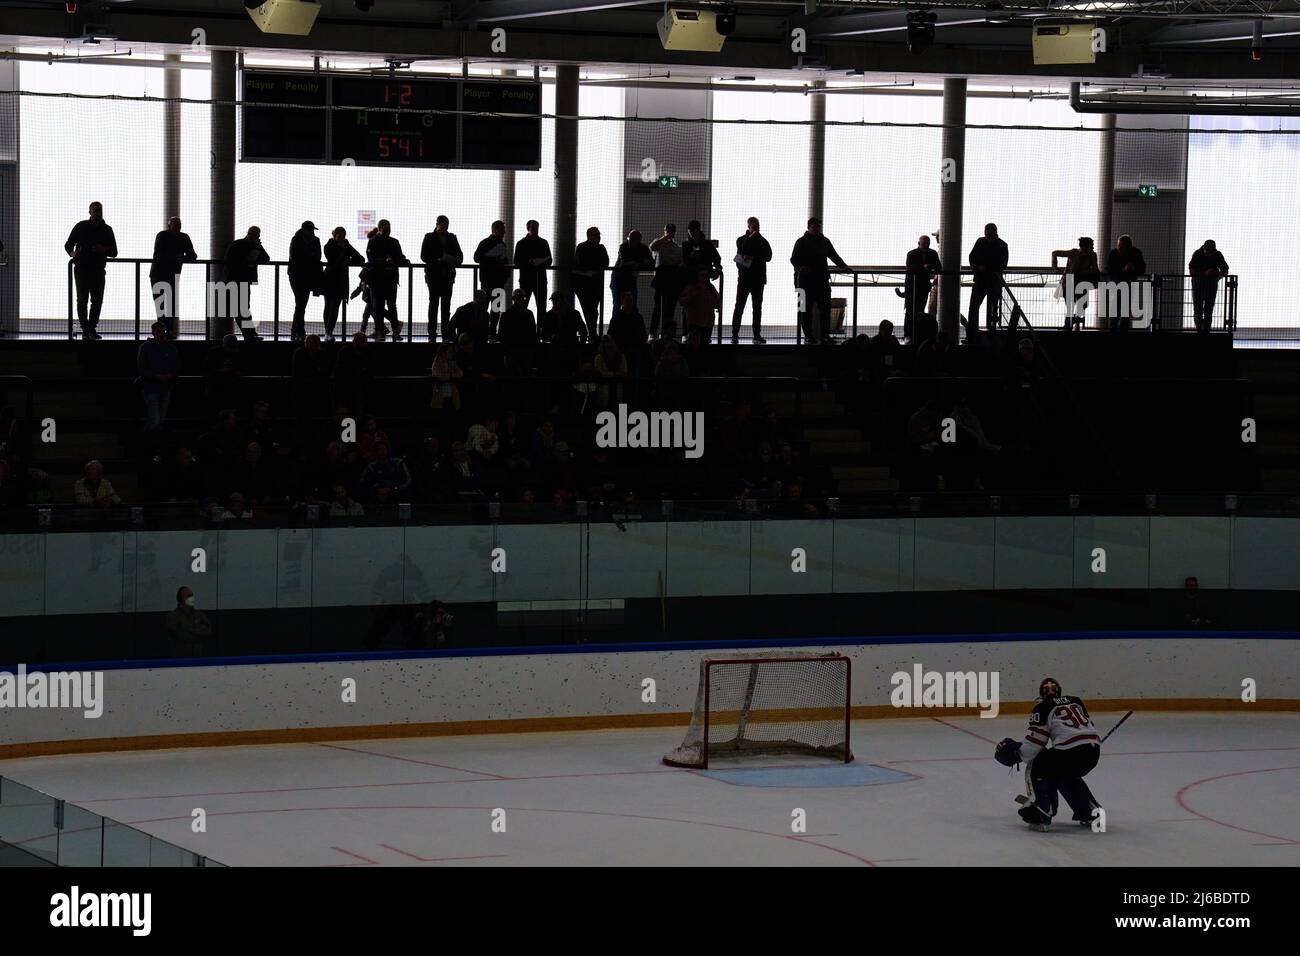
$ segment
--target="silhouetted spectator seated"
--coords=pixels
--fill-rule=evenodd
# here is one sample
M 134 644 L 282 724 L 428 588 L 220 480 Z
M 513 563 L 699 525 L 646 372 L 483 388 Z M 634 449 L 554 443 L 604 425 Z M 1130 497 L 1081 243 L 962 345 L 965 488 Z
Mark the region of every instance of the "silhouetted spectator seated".
M 196 597 L 190 588 L 182 586 L 177 591 L 175 608 L 166 615 L 165 627 L 170 639 L 167 652 L 170 657 L 196 657 L 203 656 L 205 645 L 213 635 L 214 629 L 207 615 L 197 608 Z
M 323 461 L 316 470 L 323 484 L 328 488 L 341 483 L 351 491 L 358 487 L 362 466 L 356 445 L 346 445 L 338 440 L 329 442 L 325 447 Z
M 423 439 L 421 450 L 410 468 L 412 475 L 412 496 L 419 501 L 429 503 L 441 502 L 447 493 L 446 476 L 443 472 L 445 463 L 440 441 L 436 435 L 426 434 Z
M 471 426 L 468 432 L 467 443 L 467 450 L 480 461 L 486 464 L 494 459 L 500 449 L 500 441 L 497 434 L 499 426 L 499 417 L 494 413 L 487 413 L 481 422 Z
M 940 329 L 933 339 L 928 339 L 919 345 L 916 352 L 914 371 L 918 377 L 934 377 L 956 374 L 959 351 L 953 347 L 953 335 L 948 329 Z
M 458 410 L 462 407 L 459 383 L 464 377 L 464 372 L 457 361 L 455 347 L 450 343 L 442 343 L 438 347 L 431 369 L 433 385 L 430 403 L 430 408 L 436 411 L 445 409 Z
M 292 400 L 294 412 L 301 426 L 313 419 L 327 414 L 330 409 L 329 384 L 330 379 L 329 362 L 317 334 L 306 335 L 302 346 L 295 350 L 292 359 Z
M 821 510 L 817 503 L 803 496 L 803 489 L 800 484 L 794 483 L 784 489 L 780 500 L 767 510 L 772 514 L 783 515 L 791 517 L 810 517 L 819 515 Z
M 1177 625 L 1192 629 L 1200 629 L 1212 627 L 1213 623 L 1199 590 L 1199 583 L 1197 577 L 1186 577 L 1184 587 L 1181 598 Z
M 244 495 L 239 492 L 232 492 L 227 499 L 227 506 L 221 516 L 223 521 L 236 520 L 252 520 L 253 513 Z
M 91 460 L 84 467 L 84 476 L 74 483 L 74 500 L 77 505 L 104 508 L 122 504 L 122 500 L 115 491 L 110 481 L 104 478 L 102 464 L 97 460 Z
M 270 404 L 262 399 L 253 403 L 251 420 L 245 434 L 248 441 L 258 443 L 266 455 L 284 457 L 290 455 L 292 450 L 284 431 L 274 420 Z
M 610 407 L 626 400 L 625 385 L 629 377 L 628 362 L 614 338 L 608 334 L 601 338 L 599 349 L 594 362 L 594 368 L 603 384 L 598 393 L 598 404 L 603 407 Z
M 406 647 L 412 649 L 439 648 L 454 646 L 452 626 L 453 616 L 444 604 L 435 600 L 427 605 L 416 605 L 405 629 Z
M 387 432 L 381 428 L 376 417 L 367 417 L 364 422 L 364 426 L 357 436 L 357 444 L 360 457 L 365 462 L 370 462 L 378 459 L 378 445 L 385 444 L 391 449 L 392 445 Z
M 249 442 L 246 447 L 242 464 L 235 469 L 229 480 L 234 487 L 241 489 L 247 502 L 251 506 L 268 504 L 274 499 L 280 498 L 277 471 L 273 460 L 264 455 L 261 445 L 256 442 Z
M 208 350 L 204 364 L 205 391 L 208 409 L 238 408 L 244 405 L 242 393 L 242 379 L 244 372 L 244 363 L 239 335 L 231 333 L 224 336 L 221 345 Z
M 0 509 L 11 509 L 23 506 L 27 500 L 27 491 L 25 479 L 25 474 L 17 474 L 6 459 L 0 458 Z
M 945 490 L 945 480 L 943 472 L 946 464 L 946 456 L 941 438 L 940 410 L 938 401 L 932 399 L 919 408 L 909 419 L 906 432 L 907 484 L 909 490 Z
M 665 340 L 664 347 L 655 368 L 654 373 L 657 378 L 669 379 L 674 378 L 688 378 L 690 374 L 690 369 L 682 353 L 681 347 L 677 342 L 670 340 Z
M 335 484 L 332 489 L 331 499 L 328 511 L 329 516 L 333 518 L 344 517 L 357 517 L 365 515 L 364 507 L 351 497 L 346 486 L 342 484 Z
M 759 499 L 775 498 L 781 495 L 781 485 L 773 458 L 771 445 L 763 441 L 759 446 L 755 458 L 747 467 L 745 473 L 745 481 L 751 497 Z
M 336 358 L 333 375 L 334 395 L 334 406 L 347 406 L 359 419 L 363 414 L 371 377 L 371 370 L 368 340 L 363 332 L 353 334 L 351 341 L 341 347 Z
M 594 422 L 594 417 L 597 411 L 598 394 L 601 390 L 601 377 L 596 370 L 593 355 L 579 354 L 574 362 L 576 366 L 572 373 L 569 392 L 565 396 L 557 413 L 567 419 L 574 421 L 589 418 Z
M 954 445 L 957 459 L 952 470 L 958 473 L 957 478 L 963 485 L 967 485 L 973 490 L 984 491 L 984 479 L 989 457 L 1001 452 L 1001 446 L 990 441 L 984 431 L 981 421 L 964 396 L 956 400 L 950 413 L 957 428 L 957 441 Z
M 309 482 L 307 486 L 301 490 L 291 505 L 290 521 L 297 524 L 319 521 L 323 515 L 328 515 L 329 499 L 318 484 Z
M 449 458 L 439 470 L 442 477 L 445 498 L 452 501 L 481 500 L 485 495 L 482 485 L 482 476 L 480 467 L 476 461 L 471 458 L 464 442 L 458 441 L 452 443 Z
M 25 423 L 18 415 L 14 406 L 6 406 L 0 410 L 0 457 L 7 461 L 16 469 L 31 464 L 30 446 L 30 435 Z
M 189 447 L 181 446 L 176 451 L 171 462 L 165 479 L 164 496 L 167 501 L 182 502 L 198 502 L 205 496 L 205 486 L 202 470 Z
M 362 475 L 361 483 L 364 493 L 377 504 L 383 506 L 399 499 L 412 483 L 412 477 L 404 461 L 400 458 L 390 457 L 388 443 L 381 441 L 375 444 L 376 457 L 366 467 Z
M 464 336 L 457 344 L 456 359 L 464 374 L 459 387 L 463 405 L 471 408 L 497 404 L 498 378 L 502 371 L 501 363 L 489 348 L 482 350 Z
M 198 444 L 201 456 L 205 464 L 205 475 L 208 491 L 219 490 L 227 484 L 227 477 L 232 474 L 242 459 L 247 443 L 234 411 L 228 409 L 219 413 L 216 427 L 200 436 Z
M 620 486 L 623 482 L 620 470 L 611 461 L 609 452 L 606 448 L 594 447 L 582 470 L 581 485 L 585 490 L 590 500 L 607 502 L 615 499 L 618 495 Z
M 630 292 L 626 292 L 621 295 L 620 307 L 609 320 L 607 334 L 612 338 L 627 361 L 630 370 L 635 370 L 648 340 L 645 320 L 637 310 L 635 300 Z
M 540 336 L 543 343 L 561 346 L 571 346 L 584 344 L 588 341 L 589 335 L 585 320 L 581 314 L 563 294 L 557 291 L 551 294 L 552 307 L 546 314 L 543 320 Z
M 795 484 L 804 484 L 806 480 L 803 467 L 790 443 L 782 443 L 769 468 L 769 473 L 773 475 L 783 489 Z
M 450 326 L 453 341 L 459 342 L 465 337 L 476 346 L 480 348 L 487 345 L 491 334 L 491 317 L 488 307 L 488 295 L 485 290 L 479 289 L 474 292 L 472 301 L 459 306 L 452 315 Z
M 880 324 L 877 336 L 872 339 L 868 350 L 867 361 L 867 375 L 871 383 L 877 387 L 887 378 L 901 372 L 902 345 L 895 335 L 893 323 L 885 319 Z

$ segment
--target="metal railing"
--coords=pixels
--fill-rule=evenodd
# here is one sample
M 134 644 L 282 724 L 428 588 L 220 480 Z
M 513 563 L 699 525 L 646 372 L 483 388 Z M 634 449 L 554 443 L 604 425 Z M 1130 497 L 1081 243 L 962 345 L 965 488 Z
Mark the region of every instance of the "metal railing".
M 832 338 L 852 337 L 862 333 L 873 334 L 881 318 L 888 318 L 901 327 L 904 304 L 901 297 L 908 276 L 904 267 L 898 265 L 852 265 L 849 270 L 831 270 L 832 298 L 843 299 L 843 313 L 831 317 Z M 1016 267 L 1004 271 L 1004 284 L 1015 290 L 1027 317 L 1042 329 L 1062 327 L 1067 309 L 1059 294 L 1061 271 L 1043 267 Z M 1192 276 L 1180 274 L 1154 274 L 1139 278 L 1150 282 L 1155 306 L 1150 329 L 1163 332 L 1192 329 Z M 148 258 L 117 258 L 108 261 L 108 266 L 133 268 L 133 303 L 128 337 L 146 338 L 154 318 L 147 274 Z M 424 327 L 424 339 L 434 341 L 440 332 L 423 317 L 415 318 L 416 282 L 427 267 L 417 262 L 399 266 L 405 286 L 405 320 L 398 340 L 415 341 L 417 328 Z M 255 320 L 258 327 L 268 326 L 273 342 L 288 337 L 281 293 L 281 272 L 288 267 L 288 261 L 276 260 L 260 266 L 272 274 L 256 284 L 271 287 L 271 318 Z M 1232 274 L 1222 279 L 1214 307 L 1212 331 L 1232 333 L 1236 329 L 1238 276 Z M 727 286 L 726 269 L 714 281 L 720 297 L 712 334 L 714 342 L 724 343 L 730 323 L 723 305 Z M 595 335 L 603 334 L 613 307 L 608 284 L 610 269 L 601 278 Z M 798 320 L 792 323 L 766 324 L 770 340 L 803 343 L 804 335 Z M 212 340 L 218 324 L 232 325 L 238 318 L 211 315 L 211 296 L 205 294 L 202 338 Z M 67 338 L 74 339 L 77 326 L 72 262 L 67 269 Z M 638 270 L 638 308 L 648 323 L 652 292 L 646 291 L 654 270 Z M 1098 306 L 1094 292 L 1092 305 L 1084 311 L 1083 329 L 1094 330 L 1108 328 L 1106 310 Z M 191 269 L 203 268 L 205 291 L 212 288 L 214 270 L 224 270 L 224 260 L 206 259 L 189 264 Z M 961 280 L 961 315 L 969 304 L 972 270 L 964 268 L 956 271 Z M 470 275 L 472 284 L 462 299 L 467 300 L 479 283 L 479 264 L 453 267 Z M 348 335 L 349 299 L 344 299 L 340 308 L 339 335 Z M 564 276 L 569 283 L 574 269 L 552 266 L 537 271 Z M 508 266 L 512 287 L 518 287 L 516 276 L 521 267 Z M 318 318 L 308 323 L 313 329 L 322 325 Z M 182 324 L 193 324 L 195 320 L 182 318 Z M 981 329 L 986 318 L 979 316 Z

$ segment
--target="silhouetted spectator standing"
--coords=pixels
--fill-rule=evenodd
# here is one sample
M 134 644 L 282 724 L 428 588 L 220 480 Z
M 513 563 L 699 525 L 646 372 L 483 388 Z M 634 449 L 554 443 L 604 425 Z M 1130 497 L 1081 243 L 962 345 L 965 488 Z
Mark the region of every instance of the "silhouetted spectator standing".
M 425 279 L 429 294 L 428 333 L 430 340 L 435 339 L 438 326 L 437 313 L 441 316 L 441 337 L 444 342 L 455 341 L 450 330 L 451 302 L 458 266 L 463 265 L 464 257 L 457 236 L 449 231 L 449 218 L 445 215 L 438 215 L 434 231 L 425 234 L 421 248 L 421 261 L 426 264 Z
M 102 338 L 96 330 L 102 308 L 105 285 L 106 259 L 118 257 L 118 250 L 113 229 L 104 221 L 102 203 L 95 201 L 89 205 L 89 218 L 74 225 L 64 247 L 72 262 L 77 298 L 77 312 L 84 338 L 90 340 Z
M 489 236 L 480 241 L 474 253 L 474 261 L 480 265 L 479 276 L 481 289 L 487 293 L 487 303 L 489 311 L 498 314 L 506 308 L 509 302 L 508 298 L 510 257 L 505 238 L 505 222 L 498 220 L 492 223 Z
M 905 267 L 905 310 L 904 337 L 913 341 L 921 341 L 933 337 L 934 331 L 926 320 L 927 312 L 927 301 L 936 276 L 941 272 L 941 263 L 937 252 L 930 248 L 930 236 L 923 235 L 918 238 L 917 246 L 907 253 Z
M 292 342 L 301 342 L 305 337 L 305 311 L 311 296 L 322 292 L 321 244 L 316 234 L 316 227 L 312 221 L 304 221 L 299 230 L 291 237 L 287 272 L 295 303 L 290 336 Z
M 980 305 L 987 300 L 987 312 L 986 327 L 991 332 L 997 323 L 1000 310 L 1003 275 L 1009 260 L 1009 250 L 1006 242 L 999 238 L 996 224 L 988 223 L 984 228 L 984 234 L 977 239 L 967 258 L 972 269 L 972 286 L 968 319 L 968 340 L 972 341 L 978 337 Z
M 332 230 L 331 237 L 324 245 L 325 265 L 321 283 L 321 289 L 324 299 L 323 319 L 326 333 L 325 342 L 334 342 L 334 334 L 341 306 L 348 296 L 349 286 L 349 266 L 365 266 L 365 258 L 351 245 L 344 227 L 339 226 Z
M 169 654 L 176 657 L 198 657 L 203 655 L 205 644 L 213 635 L 214 629 L 206 614 L 197 608 L 196 596 L 189 587 L 181 586 L 177 591 L 175 608 L 167 614 L 165 624 L 171 643 Z
M 1195 326 L 1198 332 L 1207 333 L 1211 330 L 1213 313 L 1219 279 L 1229 274 L 1230 269 L 1214 240 L 1206 240 L 1201 247 L 1194 252 L 1189 263 L 1189 272 L 1192 278 L 1192 295 Z
M 1100 279 L 1099 265 L 1092 237 L 1079 237 L 1077 248 L 1066 250 L 1053 250 L 1051 268 L 1061 270 L 1062 276 L 1058 289 L 1059 295 L 1065 299 L 1066 311 L 1064 331 L 1072 331 L 1085 322 L 1089 287 L 1095 288 Z M 1065 258 L 1064 266 L 1058 266 L 1057 258 Z
M 166 324 L 168 337 L 173 339 L 177 337 L 179 330 L 179 277 L 184 263 L 197 261 L 197 255 L 189 235 L 181 231 L 182 225 L 180 218 L 173 216 L 168 221 L 165 229 L 156 234 L 150 266 L 149 279 L 156 317 Z
M 355 419 L 362 420 L 367 399 L 371 372 L 367 338 L 364 333 L 358 332 L 353 335 L 351 342 L 343 346 L 336 357 L 333 375 L 334 385 L 334 405 L 346 407 Z
M 795 270 L 795 285 L 802 293 L 800 301 L 799 323 L 809 344 L 829 342 L 831 299 L 830 273 L 826 263 L 828 259 L 842 270 L 850 269 L 822 232 L 822 221 L 814 216 L 808 220 L 806 231 L 795 243 L 790 260 Z M 815 307 L 818 313 L 818 327 L 814 328 L 809 317 L 811 310 Z
M 525 306 L 532 297 L 537 305 L 536 316 L 543 316 L 546 310 L 548 293 L 548 268 L 553 264 L 549 243 L 538 235 L 539 223 L 535 220 L 529 220 L 526 224 L 526 235 L 516 243 L 513 260 L 517 268 L 518 288 L 526 293 Z
M 615 265 L 611 272 L 612 312 L 620 309 L 623 292 L 630 292 L 636 303 L 640 272 L 654 270 L 655 262 L 649 248 L 642 240 L 642 235 L 639 230 L 633 229 L 628 234 L 627 240 L 620 245 Z
M 175 344 L 169 340 L 167 324 L 157 320 L 151 327 L 152 337 L 141 344 L 137 354 L 137 370 L 146 412 L 145 431 L 150 432 L 160 432 L 166 418 L 175 381 L 182 368 L 181 358 Z
M 248 229 L 245 237 L 234 241 L 227 250 L 225 261 L 225 294 L 219 307 L 221 311 L 228 311 L 236 318 L 246 341 L 255 341 L 261 338 L 256 329 L 256 323 L 251 314 L 251 287 L 258 282 L 257 265 L 270 263 L 270 259 L 262 244 L 260 227 L 253 226 Z
M 759 219 L 751 216 L 747 221 L 747 231 L 736 239 L 737 288 L 732 320 L 732 344 L 738 343 L 741 323 L 747 297 L 752 299 L 752 343 L 764 344 L 765 340 L 761 335 L 762 309 L 767 264 L 773 258 L 770 245 L 761 233 Z
M 400 267 L 411 264 L 403 252 L 399 241 L 391 235 L 391 222 L 382 218 L 370 235 L 367 245 L 366 258 L 368 264 L 371 305 L 376 325 L 375 338 L 382 341 L 387 335 L 385 317 L 391 322 L 394 340 L 400 340 L 401 324 L 398 318 L 397 303 L 397 294 L 400 281 Z
M 594 226 L 587 229 L 586 240 L 575 247 L 574 267 L 572 273 L 572 287 L 583 313 L 589 337 L 595 337 L 599 319 L 600 303 L 603 292 L 604 274 L 610 263 L 607 250 L 601 242 L 601 231 Z
M 676 225 L 668 222 L 659 237 L 648 245 L 656 260 L 655 271 L 651 283 L 654 294 L 653 308 L 650 321 L 649 334 L 653 337 L 659 334 L 661 318 L 665 325 L 675 322 L 678 300 L 684 284 L 682 247 L 675 241 Z
M 685 271 L 685 278 L 688 283 L 693 280 L 694 275 L 700 271 L 705 271 L 709 280 L 717 279 L 722 274 L 721 259 L 714 242 L 706 237 L 698 220 L 692 220 L 688 225 L 687 239 L 682 244 L 683 267 Z
M 1106 271 L 1109 281 L 1128 283 L 1130 289 L 1128 314 L 1111 317 L 1111 331 L 1125 331 L 1132 327 L 1132 304 L 1137 301 L 1137 289 L 1135 284 L 1140 277 L 1147 275 L 1147 269 L 1142 252 L 1134 246 L 1132 238 L 1126 234 L 1118 238 L 1116 247 L 1109 252 L 1106 263 Z

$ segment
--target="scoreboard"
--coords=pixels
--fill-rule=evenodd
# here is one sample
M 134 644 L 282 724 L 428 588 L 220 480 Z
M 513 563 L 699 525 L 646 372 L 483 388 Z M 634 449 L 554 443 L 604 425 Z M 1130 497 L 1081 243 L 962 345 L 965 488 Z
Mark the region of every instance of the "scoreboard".
M 541 85 L 530 81 L 469 80 L 410 76 L 368 76 L 247 70 L 242 73 L 241 124 L 241 157 L 242 161 L 386 166 L 539 169 L 541 164 Z

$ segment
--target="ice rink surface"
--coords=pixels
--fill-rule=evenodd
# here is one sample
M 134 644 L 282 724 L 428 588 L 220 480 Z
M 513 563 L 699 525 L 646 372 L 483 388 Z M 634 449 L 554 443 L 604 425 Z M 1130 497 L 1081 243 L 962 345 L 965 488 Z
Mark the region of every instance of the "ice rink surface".
M 720 763 L 706 772 L 670 769 L 659 758 L 682 740 L 681 728 L 251 746 L 34 758 L 0 762 L 0 774 L 232 866 L 603 865 L 778 865 L 817 866 L 1053 865 L 1300 866 L 1300 715 L 1137 713 L 1112 737 L 1088 783 L 1107 812 L 1104 834 L 1075 826 L 1064 813 L 1050 833 L 1031 832 L 1015 814 L 1024 775 L 993 762 L 993 743 L 1004 736 L 1023 737 L 1025 717 L 875 720 L 853 723 L 854 764 L 763 759 Z M 206 811 L 207 833 L 190 832 L 193 809 Z M 1121 715 L 1097 713 L 1095 723 L 1104 734 Z M 791 832 L 796 808 L 806 813 L 806 832 Z

